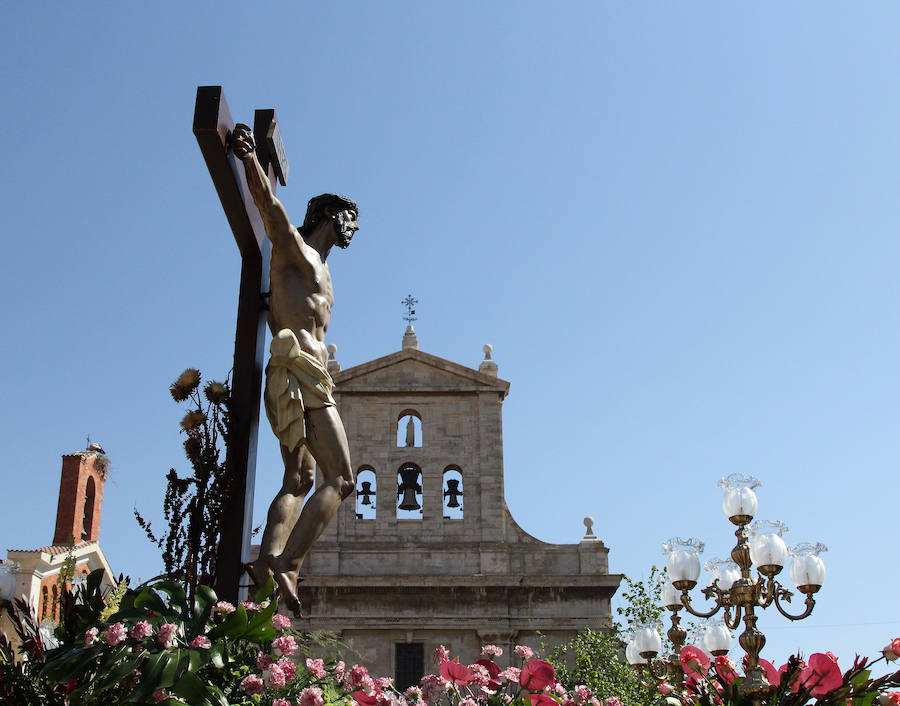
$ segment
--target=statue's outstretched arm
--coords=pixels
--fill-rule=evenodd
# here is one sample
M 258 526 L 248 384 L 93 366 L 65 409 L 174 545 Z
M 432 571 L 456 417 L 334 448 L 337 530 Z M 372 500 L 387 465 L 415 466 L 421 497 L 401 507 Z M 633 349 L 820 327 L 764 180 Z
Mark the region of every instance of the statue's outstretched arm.
M 244 164 L 248 187 L 261 216 L 268 236 L 274 245 L 293 242 L 293 227 L 283 206 L 273 193 L 268 177 L 264 173 L 257 159 L 253 134 L 247 125 L 238 122 L 231 136 L 230 143 L 234 153 Z

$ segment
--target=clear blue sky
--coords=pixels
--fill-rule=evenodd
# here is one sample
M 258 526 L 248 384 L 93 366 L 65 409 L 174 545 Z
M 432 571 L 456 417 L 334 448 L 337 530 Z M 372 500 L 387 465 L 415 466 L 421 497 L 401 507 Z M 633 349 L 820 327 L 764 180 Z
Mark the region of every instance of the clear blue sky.
M 760 621 L 770 640 L 764 654 L 778 665 L 791 650 L 835 651 L 845 665 L 856 651 L 871 654 L 900 632 L 897 604 L 898 316 L 898 5 L 894 3 L 628 3 L 591 1 L 558 3 L 18 3 L 6 7 L 0 45 L 5 131 L 2 169 L 5 255 L 0 286 L 5 411 L 0 436 L 5 455 L 0 536 L 4 548 L 37 548 L 52 538 L 61 454 L 82 448 L 87 434 L 106 448 L 113 464 L 103 514 L 101 543 L 114 569 L 147 579 L 161 568 L 156 550 L 143 538 L 130 513 L 135 505 L 160 524 L 165 471 L 186 466 L 176 431 L 181 412 L 168 396 L 167 385 L 186 365 L 223 378 L 231 364 L 239 258 L 190 128 L 196 85 L 223 84 L 235 118 L 251 121 L 253 108 L 277 108 L 293 172 L 281 198 L 298 221 L 311 194 L 335 190 L 359 201 L 361 229 L 350 250 L 330 258 L 338 298 L 329 335 L 345 368 L 398 350 L 403 329 L 401 298 L 411 291 L 419 300 L 417 329 L 422 350 L 475 367 L 487 341 L 512 388 L 504 407 L 506 494 L 512 514 L 527 531 L 550 542 L 578 542 L 585 514 L 596 517 L 595 532 L 610 546 L 610 569 L 639 577 L 661 559 L 659 544 L 671 535 L 696 535 L 708 542 L 707 558 L 726 555 L 734 541 L 714 483 L 732 471 L 760 477 L 760 517 L 787 521 L 789 543 L 822 540 L 829 577 L 813 617 L 796 625 L 769 614 Z M 257 523 L 280 478 L 275 441 L 267 435 L 260 456 Z

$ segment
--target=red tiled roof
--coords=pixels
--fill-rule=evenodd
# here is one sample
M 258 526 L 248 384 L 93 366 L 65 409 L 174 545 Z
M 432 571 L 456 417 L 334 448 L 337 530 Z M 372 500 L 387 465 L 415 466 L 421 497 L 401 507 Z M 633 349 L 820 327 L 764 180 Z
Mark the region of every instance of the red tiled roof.
M 69 545 L 50 545 L 36 549 L 8 549 L 7 552 L 36 553 L 47 553 L 54 555 L 64 554 L 68 552 L 70 548 Z M 74 545 L 73 549 L 77 550 L 92 544 L 98 544 L 98 542 L 84 541 Z

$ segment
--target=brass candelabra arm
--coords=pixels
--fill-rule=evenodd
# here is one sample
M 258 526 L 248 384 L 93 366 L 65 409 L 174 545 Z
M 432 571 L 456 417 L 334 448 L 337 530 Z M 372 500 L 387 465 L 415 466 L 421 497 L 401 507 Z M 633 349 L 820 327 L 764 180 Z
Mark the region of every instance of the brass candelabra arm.
M 774 602 L 777 609 L 783 616 L 793 621 L 801 620 L 807 617 L 812 613 L 815 603 L 812 593 L 806 593 L 805 608 L 803 613 L 799 615 L 794 615 L 787 612 L 782 606 L 781 602 L 789 603 L 793 594 L 776 582 L 773 581 L 776 585 L 774 589 Z
M 724 621 L 729 630 L 736 630 L 741 623 L 742 613 L 742 609 L 740 605 L 734 605 L 734 616 L 731 615 L 731 606 L 726 606 L 724 617 Z
M 658 660 L 650 660 L 646 665 L 651 676 L 658 682 L 666 681 L 665 680 L 668 674 L 668 665 L 666 661 L 662 659 Z
M 757 584 L 758 596 L 757 601 L 757 605 L 763 608 L 769 607 L 775 599 L 778 592 L 783 590 L 787 595 L 788 602 L 791 593 L 784 590 L 774 578 L 769 577 L 767 581 L 763 577 L 759 577 Z
M 681 600 L 683 605 L 688 612 L 697 617 L 704 618 L 708 618 L 718 613 L 721 608 L 727 605 L 727 601 L 722 599 L 726 596 L 717 586 L 715 581 L 713 586 L 708 587 L 702 591 L 707 599 L 712 598 L 715 594 L 715 606 L 710 610 L 705 612 L 696 610 L 692 607 L 691 600 L 688 590 L 682 590 Z
M 648 681 L 645 676 L 645 664 L 633 664 L 632 666 L 638 674 L 638 681 L 641 687 L 650 690 L 655 689 L 656 685 L 653 681 Z

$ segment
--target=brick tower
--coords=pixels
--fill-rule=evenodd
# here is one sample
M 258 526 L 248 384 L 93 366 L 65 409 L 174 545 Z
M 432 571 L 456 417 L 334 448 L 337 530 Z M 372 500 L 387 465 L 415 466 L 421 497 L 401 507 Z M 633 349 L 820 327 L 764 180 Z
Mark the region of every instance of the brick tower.
M 63 456 L 59 496 L 53 545 L 65 545 L 72 539 L 76 545 L 82 542 L 98 542 L 104 486 L 109 462 L 101 447 L 97 444 L 90 444 L 88 449 Z

